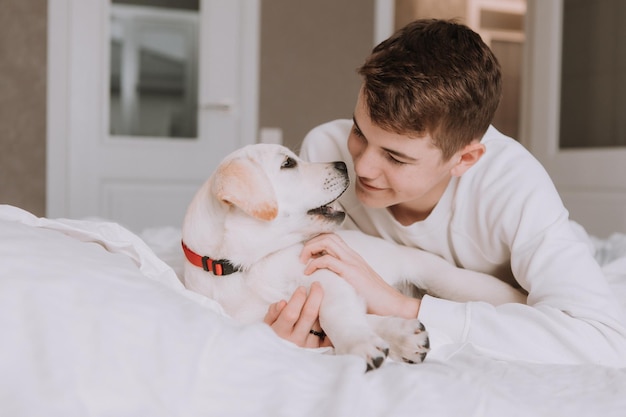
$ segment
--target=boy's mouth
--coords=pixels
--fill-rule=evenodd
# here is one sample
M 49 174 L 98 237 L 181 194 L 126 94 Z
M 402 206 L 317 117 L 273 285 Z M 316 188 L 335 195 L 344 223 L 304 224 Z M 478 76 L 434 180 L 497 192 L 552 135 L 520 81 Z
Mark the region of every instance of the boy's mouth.
M 368 191 L 379 191 L 383 190 L 383 188 L 379 188 L 371 185 L 369 184 L 360 177 L 358 177 L 357 180 L 357 184 L 364 189 Z

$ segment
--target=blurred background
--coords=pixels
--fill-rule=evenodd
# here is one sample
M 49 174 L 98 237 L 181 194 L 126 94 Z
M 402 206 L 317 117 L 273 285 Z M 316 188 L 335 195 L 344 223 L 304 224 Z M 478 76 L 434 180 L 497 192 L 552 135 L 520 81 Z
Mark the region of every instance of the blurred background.
M 282 143 L 297 152 L 304 134 L 321 122 L 351 117 L 360 83 L 356 70 L 373 46 L 413 19 L 426 17 L 453 18 L 474 28 L 492 48 L 504 69 L 504 97 L 493 124 L 528 147 L 548 169 L 574 218 L 598 236 L 626 229 L 626 156 L 623 148 L 626 143 L 626 33 L 626 1 L 610 0 L 319 0 L 315 2 L 283 0 L 2 0 L 0 4 L 0 203 L 16 205 L 41 216 L 60 217 L 98 216 L 118 221 L 136 231 L 147 227 L 179 224 L 189 199 L 223 156 L 235 148 L 254 142 Z

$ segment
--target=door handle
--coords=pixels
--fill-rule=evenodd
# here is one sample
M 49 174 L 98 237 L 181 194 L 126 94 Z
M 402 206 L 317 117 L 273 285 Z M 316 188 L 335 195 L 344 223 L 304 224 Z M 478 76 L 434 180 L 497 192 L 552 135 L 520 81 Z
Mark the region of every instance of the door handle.
M 226 101 L 219 101 L 215 102 L 210 102 L 204 103 L 199 106 L 200 110 L 219 111 L 226 112 L 231 110 L 232 109 L 232 105 L 230 102 Z

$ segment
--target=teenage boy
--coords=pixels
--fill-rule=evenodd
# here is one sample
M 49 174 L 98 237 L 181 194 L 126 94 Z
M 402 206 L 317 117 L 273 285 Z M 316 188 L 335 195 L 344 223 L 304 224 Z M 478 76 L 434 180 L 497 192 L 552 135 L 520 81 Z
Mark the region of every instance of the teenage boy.
M 453 21 L 421 20 L 411 23 L 375 48 L 358 72 L 364 78 L 352 119 L 334 121 L 313 129 L 303 141 L 302 157 L 312 161 L 344 160 L 349 167 L 353 184 L 340 200 L 347 214 L 346 227 L 439 255 L 456 266 L 486 273 L 528 292 L 527 304 L 511 303 L 496 307 L 483 302 L 458 303 L 426 295 L 420 299 L 407 296 L 386 284 L 363 260 L 334 234 L 320 235 L 307 243 L 302 254 L 308 273 L 320 268 L 333 270 L 355 287 L 366 300 L 369 313 L 420 319 L 429 331 L 434 352 L 446 344 L 453 346 L 468 342 L 493 357 L 551 363 L 593 363 L 626 367 L 626 335 L 624 316 L 587 244 L 576 235 L 553 183 L 541 165 L 520 144 L 489 126 L 501 97 L 501 72 L 495 56 L 474 31 Z M 308 295 L 300 288 L 289 302 L 282 301 L 270 307 L 266 319 L 279 335 L 304 346 L 320 345 L 314 332 L 323 290 L 316 284 Z

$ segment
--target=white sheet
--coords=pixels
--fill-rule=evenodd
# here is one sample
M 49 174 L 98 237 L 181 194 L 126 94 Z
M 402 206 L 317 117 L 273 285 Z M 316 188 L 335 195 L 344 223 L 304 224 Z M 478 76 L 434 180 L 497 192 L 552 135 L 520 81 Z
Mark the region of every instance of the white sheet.
M 460 346 L 446 357 L 434 355 L 421 365 L 390 363 L 373 372 L 363 373 L 363 363 L 355 357 L 327 355 L 298 348 L 280 340 L 264 325 L 241 327 L 230 321 L 212 301 L 184 289 L 173 272 L 142 240 L 114 223 L 38 219 L 14 207 L 0 205 L 0 416 L 323 416 L 607 416 L 626 416 L 626 370 L 587 366 L 561 366 L 497 361 L 484 356 L 468 345 Z M 621 299 L 626 301 L 626 250 L 608 255 L 605 269 Z M 179 238 L 176 230 L 152 231 L 142 234 L 163 257 L 177 263 L 173 242 Z M 604 245 L 602 254 L 609 254 L 609 240 L 592 242 L 597 247 Z M 626 242 L 616 235 L 614 241 Z

